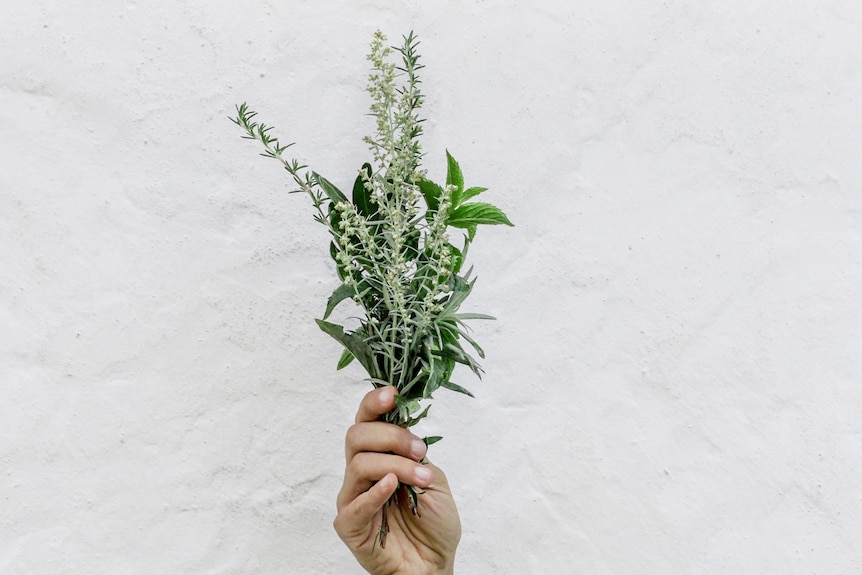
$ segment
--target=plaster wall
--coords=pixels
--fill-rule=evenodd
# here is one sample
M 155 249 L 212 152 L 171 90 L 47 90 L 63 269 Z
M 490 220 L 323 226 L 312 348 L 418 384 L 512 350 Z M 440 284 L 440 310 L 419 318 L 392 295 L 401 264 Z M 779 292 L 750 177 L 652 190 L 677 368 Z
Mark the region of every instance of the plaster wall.
M 376 27 L 395 38 L 413 28 L 421 38 L 426 96 L 426 169 L 439 180 L 447 147 L 459 159 L 469 184 L 485 186 L 518 227 L 482 229 L 470 253 L 480 280 L 467 307 L 500 318 L 474 327 L 487 353 L 485 380 L 459 376 L 476 400 L 441 392 L 422 431 L 446 436 L 431 453 L 453 483 L 464 526 L 458 573 L 709 574 L 862 573 L 862 166 L 861 5 L 855 2 L 654 2 L 489 1 L 176 2 L 4 0 L 0 32 L 0 575 L 360 573 L 331 528 L 342 471 L 342 440 L 366 384 L 358 367 L 335 373 L 339 349 L 314 323 L 335 283 L 324 236 L 304 198 L 288 195 L 287 177 L 228 121 L 234 105 L 247 100 L 317 170 L 345 188 L 368 155 L 360 138 L 373 130 L 364 93 L 367 43 Z

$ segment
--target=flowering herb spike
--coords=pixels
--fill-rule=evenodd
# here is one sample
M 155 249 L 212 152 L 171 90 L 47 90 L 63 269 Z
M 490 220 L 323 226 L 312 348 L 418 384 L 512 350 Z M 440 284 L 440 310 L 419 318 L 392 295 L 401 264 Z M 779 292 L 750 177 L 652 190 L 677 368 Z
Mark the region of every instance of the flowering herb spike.
M 476 281 L 460 271 L 479 225 L 513 225 L 502 211 L 489 203 L 469 201 L 488 189 L 479 187 L 465 188 L 463 171 L 448 150 L 446 184 L 441 186 L 428 179 L 420 168 L 422 124 L 419 114 L 424 98 L 420 90 L 418 42 L 412 31 L 395 50 L 400 56 L 400 65 L 390 62 L 393 49 L 387 46 L 385 37 L 378 31 L 374 36 L 368 58 L 372 65 L 367 90 L 372 100 L 370 111 L 376 122 L 375 134 L 364 139 L 373 158 L 359 169 L 349 197 L 334 184 L 295 159 L 286 159 L 283 154 L 292 144 L 283 145 L 271 133 L 272 128 L 255 120 L 257 114 L 242 103 L 232 121 L 244 130 L 244 138 L 257 140 L 265 147 L 262 155 L 279 161 L 298 187 L 294 192 L 308 194 L 315 210 L 314 219 L 327 228 L 331 236 L 330 250 L 340 283 L 328 300 L 319 327 L 344 347 L 336 369 L 345 367 L 355 359 L 362 365 L 374 387 L 390 385 L 397 387 L 396 407 L 384 416 L 385 421 L 409 428 L 427 416 L 430 405 L 420 405 L 441 387 L 473 396 L 468 390 L 450 380 L 456 364 L 464 365 L 481 378 L 482 369 L 463 345 L 463 341 L 482 359 L 485 353 L 469 334 L 465 320 L 494 318 L 481 314 L 458 312 Z M 335 308 L 348 299 L 356 303 L 365 314 L 354 329 L 326 321 Z M 418 491 L 410 485 L 400 491 L 408 494 L 410 509 L 418 514 Z M 449 228 L 466 230 L 461 248 L 450 242 Z M 387 525 L 385 508 L 379 539 L 384 546 Z M 441 438 L 432 436 L 425 441 L 429 445 Z

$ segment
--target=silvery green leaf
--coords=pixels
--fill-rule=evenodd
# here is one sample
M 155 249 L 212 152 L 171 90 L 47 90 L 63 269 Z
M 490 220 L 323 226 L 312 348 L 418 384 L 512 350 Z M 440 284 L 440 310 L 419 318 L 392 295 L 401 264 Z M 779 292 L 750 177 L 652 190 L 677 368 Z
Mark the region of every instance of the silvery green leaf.
M 311 172 L 314 179 L 320 186 L 332 202 L 336 203 L 343 202 L 347 202 L 347 198 L 341 191 L 325 178 L 315 172 Z
M 471 397 L 475 397 L 470 391 L 450 381 L 446 381 L 441 384 L 441 387 L 467 395 Z

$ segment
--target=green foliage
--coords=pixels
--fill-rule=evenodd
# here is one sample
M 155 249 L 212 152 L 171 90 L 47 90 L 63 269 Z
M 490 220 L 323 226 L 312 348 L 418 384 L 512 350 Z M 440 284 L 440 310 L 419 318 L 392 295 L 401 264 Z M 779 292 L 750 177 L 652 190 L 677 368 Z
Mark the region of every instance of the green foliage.
M 447 159 L 447 170 L 446 185 L 454 188 L 452 192 L 452 202 L 453 206 L 459 206 L 464 187 L 463 175 L 458 163 L 447 149 L 446 153 Z
M 370 217 L 377 214 L 377 205 L 371 198 L 365 184 L 371 180 L 373 174 L 371 164 L 364 163 L 355 181 L 352 196 L 353 202 L 360 214 L 366 217 Z
M 347 349 L 344 349 L 336 367 L 337 370 L 341 370 L 352 362 L 355 358 L 353 354 Z
M 438 210 L 439 206 L 439 199 L 443 193 L 442 187 L 423 177 L 419 182 L 419 187 L 426 203 L 429 215 Z
M 350 285 L 345 284 L 341 284 L 332 294 L 328 300 L 323 318 L 325 321 L 339 303 L 346 299 L 352 298 L 356 293 L 355 288 Z
M 411 32 L 395 50 L 402 58 L 398 66 L 388 60 L 393 50 L 385 46 L 383 35 L 376 33 L 369 57 L 373 68 L 367 88 L 372 100 L 371 113 L 377 124 L 376 136 L 366 138 L 373 160 L 363 164 L 354 180 L 350 199 L 332 182 L 293 159 L 288 161 L 283 154 L 292 144 L 282 145 L 267 125 L 255 121 L 256 115 L 245 103 L 237 107 L 237 116 L 231 120 L 246 132 L 243 137 L 259 141 L 265 147 L 262 155 L 278 160 L 294 179 L 299 191 L 309 196 L 316 211 L 314 219 L 327 228 L 331 236 L 330 251 L 340 283 L 328 299 L 318 326 L 344 348 L 336 368 L 341 369 L 357 359 L 375 386 L 394 385 L 399 391 L 394 408 L 385 420 L 410 428 L 427 416 L 430 406 L 420 404 L 441 388 L 473 396 L 467 389 L 450 381 L 456 365 L 464 365 L 481 378 L 482 369 L 472 354 L 484 359 L 484 351 L 468 332 L 467 320 L 494 319 L 486 315 L 459 311 L 476 281 L 460 271 L 479 225 L 513 225 L 500 209 L 488 203 L 468 201 L 488 190 L 482 187 L 465 187 L 463 169 L 447 149 L 445 187 L 432 182 L 420 171 L 422 120 L 418 114 L 424 99 L 419 89 L 417 41 Z M 335 309 L 348 299 L 356 303 L 364 314 L 354 329 L 327 321 Z M 467 231 L 462 248 L 451 244 L 448 233 L 453 228 Z M 436 437 L 425 438 L 428 446 L 441 438 Z
M 451 213 L 447 221 L 448 225 L 455 227 L 468 229 L 471 227 L 479 225 L 491 225 L 502 224 L 513 226 L 512 224 L 501 210 L 490 204 L 478 202 L 474 202 L 461 205 Z

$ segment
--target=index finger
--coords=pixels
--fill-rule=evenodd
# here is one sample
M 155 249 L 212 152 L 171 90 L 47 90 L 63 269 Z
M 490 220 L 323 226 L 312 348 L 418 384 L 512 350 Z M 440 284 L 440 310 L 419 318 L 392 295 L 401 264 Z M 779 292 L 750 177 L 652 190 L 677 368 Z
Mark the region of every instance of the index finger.
M 363 397 L 356 415 L 355 423 L 377 421 L 379 417 L 392 409 L 395 405 L 394 397 L 396 394 L 396 389 L 390 385 L 385 387 L 378 388 L 368 393 Z

